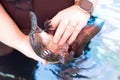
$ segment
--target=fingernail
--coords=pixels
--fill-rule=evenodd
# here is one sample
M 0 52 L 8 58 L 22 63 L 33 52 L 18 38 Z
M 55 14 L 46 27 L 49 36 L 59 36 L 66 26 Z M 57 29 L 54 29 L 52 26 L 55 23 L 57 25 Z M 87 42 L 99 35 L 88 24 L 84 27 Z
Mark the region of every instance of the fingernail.
M 45 61 L 41 63 L 43 63 L 43 65 L 47 65 L 47 63 L 49 62 Z
M 49 62 L 45 60 L 40 61 L 42 60 L 39 61 L 44 65 L 45 65 Z

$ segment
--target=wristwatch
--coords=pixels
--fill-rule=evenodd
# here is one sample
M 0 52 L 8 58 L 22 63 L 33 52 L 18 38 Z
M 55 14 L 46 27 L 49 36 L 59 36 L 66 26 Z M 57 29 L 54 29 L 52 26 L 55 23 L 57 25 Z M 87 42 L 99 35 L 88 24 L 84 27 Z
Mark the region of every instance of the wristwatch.
M 93 3 L 88 0 L 76 0 L 75 3 L 75 5 L 77 5 L 82 9 L 91 14 L 93 11 Z

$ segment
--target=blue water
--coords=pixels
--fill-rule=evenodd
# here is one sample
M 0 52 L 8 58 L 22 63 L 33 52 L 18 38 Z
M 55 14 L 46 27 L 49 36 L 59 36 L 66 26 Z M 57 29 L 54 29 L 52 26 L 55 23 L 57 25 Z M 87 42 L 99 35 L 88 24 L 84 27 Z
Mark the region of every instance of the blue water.
M 69 64 L 68 65 L 56 64 L 50 64 L 44 65 L 39 62 L 37 62 L 26 57 L 17 51 L 13 51 L 12 54 L 9 54 L 0 58 L 0 80 L 120 80 L 120 24 L 119 26 L 120 20 L 120 0 L 99 0 L 99 4 L 96 7 L 94 11 L 93 15 L 97 16 L 102 19 L 105 20 L 105 23 L 101 31 L 93 38 L 88 46 L 88 50 L 86 56 L 81 56 L 81 57 L 74 60 Z
M 89 45 L 90 50 L 88 53 L 88 59 L 84 59 L 84 55 L 82 59 L 80 58 L 79 58 L 75 60 L 68 65 L 64 66 L 60 64 L 53 64 L 43 65 L 40 63 L 37 64 L 38 67 L 35 72 L 35 80 L 120 80 L 120 24 L 119 26 L 120 20 L 120 0 L 100 0 L 99 3 L 95 9 L 93 15 L 99 16 L 99 18 L 101 18 L 105 20 L 105 23 L 101 31 L 92 39 L 90 44 Z

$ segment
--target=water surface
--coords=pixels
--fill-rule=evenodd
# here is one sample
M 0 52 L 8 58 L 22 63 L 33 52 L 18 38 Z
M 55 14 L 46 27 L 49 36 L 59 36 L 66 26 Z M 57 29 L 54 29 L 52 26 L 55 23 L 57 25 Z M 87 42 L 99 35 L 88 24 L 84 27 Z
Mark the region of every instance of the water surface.
M 96 8 L 93 14 L 105 20 L 105 23 L 102 29 L 91 41 L 87 49 L 87 53 L 86 56 L 83 56 L 74 60 L 69 64 L 68 65 L 56 64 L 52 64 L 44 65 L 40 63 L 26 57 L 20 53 L 14 50 L 12 53 L 2 57 L 0 57 L 0 80 L 120 80 L 120 24 L 120 0 L 100 0 L 100 1 Z

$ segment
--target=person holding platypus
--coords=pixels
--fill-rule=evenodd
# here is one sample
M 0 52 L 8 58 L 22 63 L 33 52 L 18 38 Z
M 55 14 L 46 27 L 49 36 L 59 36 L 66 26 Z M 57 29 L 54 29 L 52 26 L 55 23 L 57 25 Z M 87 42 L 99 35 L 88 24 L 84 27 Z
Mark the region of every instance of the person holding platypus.
M 99 0 L 56 0 L 52 1 L 46 0 L 8 0 L 1 0 L 0 3 L 0 41 L 5 44 L 19 51 L 28 57 L 41 62 L 45 64 L 47 63 L 47 60 L 45 60 L 37 55 L 36 54 L 32 48 L 30 44 L 29 36 L 24 34 L 22 31 L 24 29 L 30 29 L 31 25 L 30 19 L 29 16 L 29 12 L 32 11 L 36 13 L 38 21 L 38 26 L 42 28 L 44 28 L 43 22 L 47 19 L 50 19 L 49 24 L 52 27 L 49 29 L 55 30 L 55 33 L 53 37 L 53 42 L 58 45 L 62 45 L 66 43 L 68 44 L 72 44 L 76 39 L 78 35 L 82 29 L 87 23 L 98 1 Z M 43 5 L 38 5 L 40 4 L 45 4 Z M 56 5 L 57 4 L 59 5 Z

